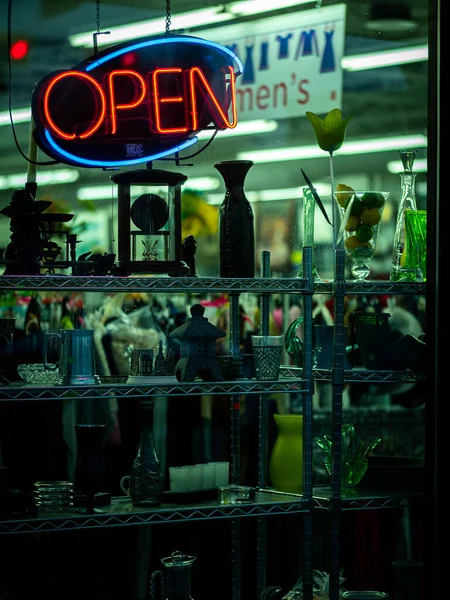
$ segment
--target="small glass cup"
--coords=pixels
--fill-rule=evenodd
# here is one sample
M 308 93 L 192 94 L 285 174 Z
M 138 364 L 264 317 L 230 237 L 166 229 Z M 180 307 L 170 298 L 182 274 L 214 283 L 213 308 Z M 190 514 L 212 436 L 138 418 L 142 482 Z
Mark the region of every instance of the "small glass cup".
M 410 272 L 412 280 L 419 282 L 426 282 L 427 241 L 427 210 L 405 210 L 405 245 L 404 268 Z
M 259 336 L 251 335 L 252 343 L 256 380 L 278 380 L 279 376 L 283 349 L 284 336 Z
M 69 509 L 73 504 L 73 483 L 66 481 L 38 481 L 33 484 L 33 497 L 35 505 L 39 512 L 61 512 Z

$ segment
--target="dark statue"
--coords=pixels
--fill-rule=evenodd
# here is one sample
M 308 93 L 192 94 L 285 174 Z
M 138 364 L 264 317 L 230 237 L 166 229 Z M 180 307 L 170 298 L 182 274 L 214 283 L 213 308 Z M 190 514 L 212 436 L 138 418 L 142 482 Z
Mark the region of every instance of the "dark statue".
M 195 259 L 196 247 L 197 243 L 193 235 L 187 235 L 184 239 L 182 246 L 181 256 L 182 260 L 186 263 L 189 268 L 189 276 L 192 277 L 196 276 L 196 270 Z
M 13 192 L 10 204 L 0 211 L 5 216 L 10 218 L 11 241 L 6 248 L 3 258 L 7 262 L 4 275 L 35 275 L 40 273 L 41 261 L 50 249 L 53 254 L 56 249 L 49 247 L 49 238 L 43 234 L 42 227 L 41 214 L 51 205 L 51 201 L 36 201 L 30 192 L 25 189 L 20 189 Z

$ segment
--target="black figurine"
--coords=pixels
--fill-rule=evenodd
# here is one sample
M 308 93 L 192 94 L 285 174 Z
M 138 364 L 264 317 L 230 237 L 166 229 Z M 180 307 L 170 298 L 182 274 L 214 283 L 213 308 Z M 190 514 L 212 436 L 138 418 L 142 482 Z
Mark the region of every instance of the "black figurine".
M 30 192 L 25 189 L 20 189 L 13 192 L 10 204 L 0 211 L 5 216 L 10 218 L 11 241 L 6 247 L 3 258 L 7 262 L 4 273 L 6 275 L 33 275 L 40 274 L 41 260 L 48 240 L 42 236 L 42 223 L 40 219 L 42 212 L 51 205 L 51 201 L 36 201 Z
M 196 275 L 195 255 L 196 251 L 196 241 L 193 235 L 189 235 L 184 238 L 182 245 L 181 256 L 182 260 L 186 263 L 189 268 L 189 277 L 195 277 Z
M 176 365 L 175 374 L 178 381 L 194 381 L 198 375 L 203 381 L 223 381 L 221 370 L 216 358 L 216 338 L 225 337 L 226 333 L 209 322 L 204 315 L 204 307 L 200 304 L 195 304 L 190 308 L 191 318 L 187 319 L 185 323 L 173 331 L 168 335 L 180 341 L 181 357 Z

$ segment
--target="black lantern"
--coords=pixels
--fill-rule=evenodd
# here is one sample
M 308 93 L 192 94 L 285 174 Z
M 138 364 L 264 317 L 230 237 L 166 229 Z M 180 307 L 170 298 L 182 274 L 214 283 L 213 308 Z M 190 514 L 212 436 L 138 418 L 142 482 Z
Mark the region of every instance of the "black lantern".
M 187 176 L 179 173 L 149 169 L 138 170 L 117 174 L 111 177 L 112 181 L 118 185 L 118 261 L 116 273 L 121 275 L 140 274 L 166 274 L 174 276 L 180 276 L 189 274 L 189 268 L 181 257 L 182 248 L 181 231 L 181 185 L 187 180 Z

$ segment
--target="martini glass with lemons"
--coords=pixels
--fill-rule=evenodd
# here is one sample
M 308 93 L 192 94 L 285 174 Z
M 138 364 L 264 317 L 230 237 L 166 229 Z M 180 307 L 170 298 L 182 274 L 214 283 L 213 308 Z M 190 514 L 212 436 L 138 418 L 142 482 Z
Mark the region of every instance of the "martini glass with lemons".
M 351 274 L 358 281 L 365 281 L 370 273 L 370 262 L 374 255 L 383 211 L 389 192 L 368 190 L 354 190 L 345 184 L 337 184 L 335 196 L 340 208 L 341 213 L 345 251 L 352 263 Z

